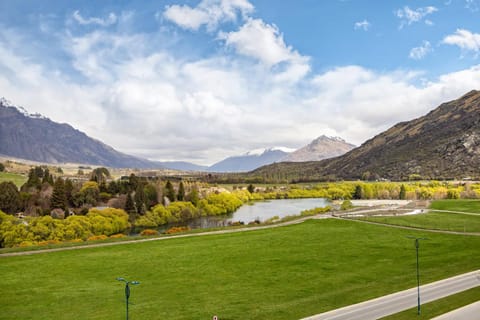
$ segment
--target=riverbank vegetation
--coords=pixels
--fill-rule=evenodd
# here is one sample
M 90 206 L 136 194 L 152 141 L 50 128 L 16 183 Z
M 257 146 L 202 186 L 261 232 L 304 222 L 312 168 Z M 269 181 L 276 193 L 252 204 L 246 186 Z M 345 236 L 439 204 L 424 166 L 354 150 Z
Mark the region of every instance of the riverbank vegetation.
M 101 234 L 108 237 L 112 235 L 107 228 L 102 229 L 96 225 L 98 218 L 93 222 L 89 220 L 93 213 L 107 209 L 114 209 L 126 214 L 127 220 L 117 232 L 128 233 L 132 230 L 139 232 L 143 229 L 165 226 L 181 226 L 198 217 L 224 215 L 232 213 L 244 204 L 253 201 L 277 199 L 322 198 L 333 200 L 370 199 L 404 199 L 408 200 L 453 199 L 473 199 L 480 198 L 480 184 L 469 182 L 443 182 L 435 181 L 391 182 L 387 181 L 369 182 L 364 181 L 273 185 L 257 185 L 249 184 L 225 185 L 211 184 L 190 178 L 160 178 L 153 176 L 137 176 L 133 174 L 114 179 L 106 168 L 94 168 L 88 174 L 83 171 L 74 176 L 64 176 L 61 169 L 38 166 L 30 169 L 27 180 L 19 187 L 10 181 L 0 182 L 0 210 L 12 217 L 2 218 L 0 228 L 0 246 L 16 246 L 43 243 L 47 241 L 79 241 L 92 236 L 99 236 L 98 230 L 106 230 Z M 91 225 L 92 230 L 84 225 Z M 51 230 L 46 232 L 37 230 Z

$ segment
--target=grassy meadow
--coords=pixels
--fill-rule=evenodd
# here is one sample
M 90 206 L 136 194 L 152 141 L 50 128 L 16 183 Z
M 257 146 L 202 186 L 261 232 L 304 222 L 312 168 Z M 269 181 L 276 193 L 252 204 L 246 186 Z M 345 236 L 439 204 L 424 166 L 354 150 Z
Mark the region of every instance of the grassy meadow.
M 391 216 L 375 217 L 375 216 L 360 218 L 360 219 L 369 221 L 395 225 L 412 227 L 422 229 L 430 229 L 461 232 L 480 233 L 480 201 L 476 200 L 439 200 L 432 202 L 430 207 L 431 211 L 425 214 L 402 216 Z M 470 213 L 470 214 L 455 213 L 435 211 L 436 210 L 445 210 Z
M 115 280 L 116 276 L 139 281 L 140 285 L 131 288 L 130 319 L 211 319 L 214 314 L 221 319 L 296 319 L 416 286 L 414 244 L 406 235 L 427 236 L 430 240 L 422 242 L 420 254 L 421 282 L 426 283 L 480 268 L 478 253 L 480 237 L 449 235 L 416 231 L 408 231 L 350 221 L 328 220 L 311 220 L 297 225 L 239 233 L 185 238 L 13 257 L 0 257 L 0 272 L 2 276 L 1 319 L 121 319 L 125 318 L 124 284 Z
M 431 203 L 430 209 L 435 210 L 445 210 L 463 212 L 475 213 L 480 215 L 480 200 L 462 199 L 457 199 L 455 200 L 438 200 Z
M 0 173 L 0 182 L 10 181 L 12 182 L 18 187 L 22 186 L 27 180 L 27 177 L 23 175 L 15 173 L 1 172 Z

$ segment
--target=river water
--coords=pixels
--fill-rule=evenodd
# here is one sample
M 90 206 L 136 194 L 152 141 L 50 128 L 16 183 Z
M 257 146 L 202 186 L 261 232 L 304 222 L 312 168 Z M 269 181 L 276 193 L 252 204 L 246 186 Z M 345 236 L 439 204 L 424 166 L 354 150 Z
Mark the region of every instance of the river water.
M 202 217 L 193 220 L 188 223 L 188 226 L 192 228 L 208 228 L 226 226 L 235 222 L 239 222 L 246 224 L 256 221 L 263 222 L 276 216 L 280 218 L 292 215 L 299 215 L 301 211 L 318 207 L 324 207 L 329 204 L 328 200 L 321 198 L 310 198 L 306 199 L 283 199 L 263 201 L 254 202 L 250 204 L 245 204 L 232 214 L 223 216 Z

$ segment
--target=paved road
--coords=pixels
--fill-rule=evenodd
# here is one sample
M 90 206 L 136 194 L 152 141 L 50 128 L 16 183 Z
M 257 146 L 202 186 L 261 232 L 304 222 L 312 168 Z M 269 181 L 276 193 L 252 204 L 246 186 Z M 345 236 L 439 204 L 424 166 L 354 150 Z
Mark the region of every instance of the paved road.
M 414 288 L 360 303 L 313 316 L 303 319 L 304 320 L 344 320 L 359 319 L 364 320 L 377 319 L 409 309 L 417 306 L 417 288 Z M 420 291 L 422 304 L 442 298 L 480 285 L 480 270 L 479 270 L 421 286 Z
M 469 320 L 478 319 L 480 315 L 480 301 L 479 301 L 458 309 L 450 312 L 438 317 L 431 319 L 434 320 Z

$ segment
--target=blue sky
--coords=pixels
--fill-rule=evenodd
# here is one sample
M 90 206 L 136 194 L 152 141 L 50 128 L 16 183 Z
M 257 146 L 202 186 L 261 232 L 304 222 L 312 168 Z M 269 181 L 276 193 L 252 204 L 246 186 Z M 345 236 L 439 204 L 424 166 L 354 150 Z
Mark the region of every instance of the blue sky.
M 396 123 L 421 116 L 442 102 L 456 98 L 473 89 L 480 89 L 480 0 L 407 1 L 313 0 L 258 1 L 250 0 L 121 1 L 3 0 L 0 4 L 0 95 L 32 112 L 38 112 L 58 122 L 65 122 L 123 152 L 158 160 L 185 160 L 203 164 L 211 164 L 224 158 L 258 148 L 278 146 L 299 148 L 322 134 L 341 137 L 358 145 Z

